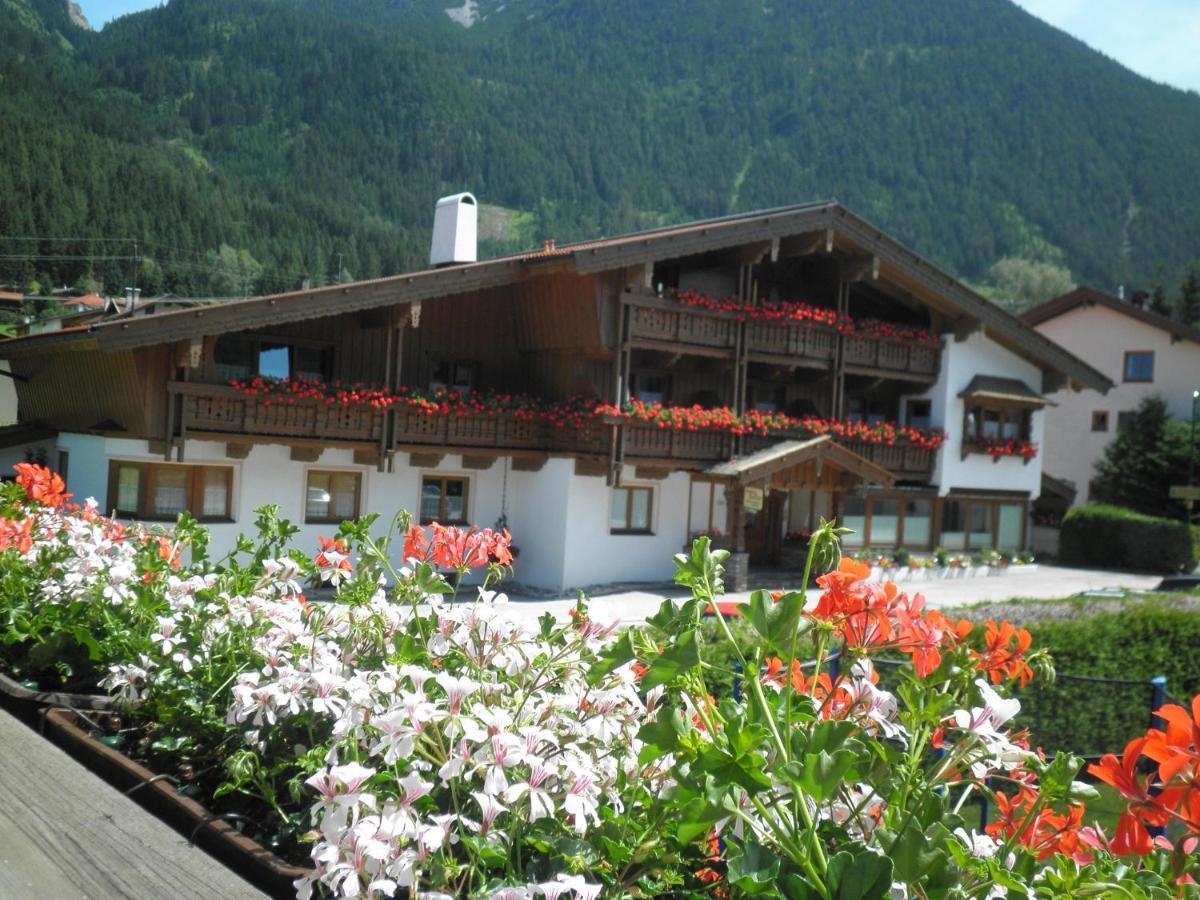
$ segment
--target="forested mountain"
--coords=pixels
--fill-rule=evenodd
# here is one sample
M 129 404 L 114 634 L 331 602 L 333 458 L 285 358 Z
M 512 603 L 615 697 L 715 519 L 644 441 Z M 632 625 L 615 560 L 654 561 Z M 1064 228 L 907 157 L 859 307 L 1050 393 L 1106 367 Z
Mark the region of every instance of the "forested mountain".
M 1175 281 L 1200 244 L 1200 96 L 1153 84 L 1002 0 L 352 0 L 181 0 L 118 20 L 96 34 L 74 25 L 64 0 L 0 0 L 0 276 L 0 281 L 70 283 L 91 277 L 113 290 L 135 278 L 146 291 L 238 293 L 382 274 L 424 264 L 435 197 L 468 188 L 490 206 L 487 251 L 608 234 L 674 221 L 834 197 L 963 277 L 980 280 L 1005 256 L 1064 266 L 1076 279 L 1109 288 Z

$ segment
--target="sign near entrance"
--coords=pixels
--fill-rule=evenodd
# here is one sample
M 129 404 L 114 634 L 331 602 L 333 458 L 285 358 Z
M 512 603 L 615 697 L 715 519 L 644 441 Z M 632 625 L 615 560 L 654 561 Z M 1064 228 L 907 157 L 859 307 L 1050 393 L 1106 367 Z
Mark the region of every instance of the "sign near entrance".
M 1179 485 L 1170 487 L 1169 495 L 1171 499 L 1175 499 L 1193 501 L 1200 501 L 1200 486 L 1186 486 Z
M 747 487 L 744 490 L 744 495 L 743 504 L 746 511 L 756 513 L 762 510 L 764 505 L 764 492 L 763 488 Z

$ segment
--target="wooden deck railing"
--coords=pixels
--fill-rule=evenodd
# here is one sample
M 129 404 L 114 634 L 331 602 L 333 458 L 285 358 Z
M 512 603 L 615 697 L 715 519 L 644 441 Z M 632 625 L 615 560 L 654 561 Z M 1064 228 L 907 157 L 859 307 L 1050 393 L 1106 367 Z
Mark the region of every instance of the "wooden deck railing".
M 686 308 L 676 303 L 652 297 L 640 297 L 629 304 L 629 338 L 633 341 L 646 341 L 663 344 L 682 345 L 713 350 L 734 351 L 736 347 L 739 322 L 727 314 L 707 310 Z
M 922 375 L 936 376 L 940 364 L 941 346 L 937 345 L 884 338 L 870 338 L 854 336 L 846 338 L 845 351 L 845 362 L 847 366 L 856 366 Z
M 753 319 L 742 322 L 732 313 L 685 306 L 649 293 L 626 295 L 625 303 L 629 311 L 629 340 L 633 343 L 707 355 L 733 356 L 739 348 L 750 357 L 785 358 L 819 368 L 831 367 L 835 361 L 839 336 L 836 327 L 822 323 Z M 847 336 L 845 340 L 844 365 L 923 378 L 936 378 L 940 365 L 941 345 L 886 338 Z M 744 343 L 738 340 L 739 329 L 745 329 Z
M 382 438 L 383 414 L 371 408 L 331 406 L 319 401 L 305 400 L 289 401 L 277 398 L 247 397 L 230 386 L 179 382 L 169 384 L 170 394 L 182 396 L 180 433 L 207 432 L 233 436 L 255 436 L 328 440 L 332 443 L 376 443 Z
M 333 444 L 379 446 L 384 439 L 385 413 L 370 408 L 331 406 L 319 401 L 286 400 L 246 396 L 226 385 L 171 382 L 169 391 L 182 398 L 180 425 L 174 437 L 186 437 L 188 433 L 209 433 L 232 439 L 238 436 L 323 441 Z M 612 420 L 587 422 L 582 428 L 556 426 L 550 421 L 505 415 L 460 417 L 440 415 L 428 416 L 393 410 L 390 449 L 427 448 L 448 451 L 524 451 L 602 458 L 609 454 Z M 623 458 L 628 461 L 659 461 L 697 464 L 723 461 L 735 455 L 735 437 L 721 431 L 685 431 L 638 423 L 624 424 Z M 927 477 L 932 473 L 937 451 L 905 446 L 895 446 L 845 441 L 847 447 L 895 474 L 907 477 Z M 783 433 L 766 437 L 747 438 L 742 444 L 745 453 L 788 439 L 804 439 L 808 435 Z

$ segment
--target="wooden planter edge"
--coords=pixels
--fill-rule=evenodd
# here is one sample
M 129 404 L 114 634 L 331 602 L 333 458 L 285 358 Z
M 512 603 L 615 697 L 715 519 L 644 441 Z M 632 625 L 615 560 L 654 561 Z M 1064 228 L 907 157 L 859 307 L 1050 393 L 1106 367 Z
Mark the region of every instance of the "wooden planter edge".
M 221 818 L 208 811 L 199 803 L 179 793 L 171 781 L 156 774 L 120 752 L 98 741 L 79 726 L 80 715 L 72 710 L 47 708 L 42 713 L 43 733 L 53 742 L 174 829 L 255 886 L 274 897 L 291 898 L 295 896 L 294 880 L 313 874 L 313 870 L 289 864 Z

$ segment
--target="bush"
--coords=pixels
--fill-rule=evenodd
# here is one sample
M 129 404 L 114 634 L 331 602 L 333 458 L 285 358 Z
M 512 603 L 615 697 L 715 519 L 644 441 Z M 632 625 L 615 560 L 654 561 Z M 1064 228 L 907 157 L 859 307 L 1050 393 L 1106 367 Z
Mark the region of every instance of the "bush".
M 1028 626 L 1034 638 L 1033 647 L 1048 649 L 1061 676 L 1054 684 L 1035 683 L 1019 695 L 1023 705 L 1022 721 L 1032 730 L 1033 742 L 1049 751 L 1064 750 L 1086 755 L 1120 751 L 1127 741 L 1141 734 L 1151 723 L 1152 690 L 1148 681 L 1159 674 L 1167 679 L 1167 691 L 1176 697 L 1190 697 L 1200 690 L 1200 614 L 1166 607 L 1161 602 L 1147 601 L 1120 611 Z M 1078 675 L 1141 682 L 1130 684 L 1084 681 L 1069 677 Z
M 1069 564 L 1169 572 L 1193 567 L 1195 561 L 1192 537 L 1186 524 L 1173 520 L 1153 517 L 1119 507 L 1100 505 L 1091 505 L 1072 509 L 1064 519 L 1060 539 L 1060 559 Z

